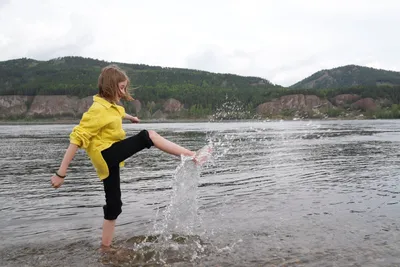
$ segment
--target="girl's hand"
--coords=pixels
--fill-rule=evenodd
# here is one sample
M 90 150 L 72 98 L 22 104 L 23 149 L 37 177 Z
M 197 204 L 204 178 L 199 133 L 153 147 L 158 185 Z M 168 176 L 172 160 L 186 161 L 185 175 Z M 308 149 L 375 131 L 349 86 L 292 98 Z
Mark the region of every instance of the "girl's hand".
M 64 179 L 57 176 L 58 175 L 53 175 L 51 178 L 51 183 L 53 188 L 57 189 L 58 188 L 64 183 Z
M 138 117 L 130 117 L 129 120 L 133 123 L 139 123 L 140 121 Z
M 138 117 L 135 117 L 128 114 L 125 114 L 124 119 L 126 119 L 132 122 L 133 123 L 139 123 L 140 121 Z

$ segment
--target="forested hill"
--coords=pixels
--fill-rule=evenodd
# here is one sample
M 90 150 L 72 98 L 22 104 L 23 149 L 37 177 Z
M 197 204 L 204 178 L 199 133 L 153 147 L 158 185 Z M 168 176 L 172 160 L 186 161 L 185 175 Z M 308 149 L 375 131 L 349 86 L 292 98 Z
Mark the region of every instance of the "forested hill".
M 206 118 L 220 113 L 226 118 L 253 118 L 253 115 L 264 117 L 277 117 L 298 116 L 308 118 L 340 117 L 357 116 L 365 112 L 365 117 L 387 118 L 400 118 L 400 73 L 374 69 L 352 65 L 329 70 L 323 70 L 288 88 L 273 84 L 265 79 L 257 77 L 246 77 L 230 74 L 220 74 L 188 69 L 159 67 L 137 64 L 115 63 L 126 71 L 131 80 L 132 87 L 136 88 L 132 96 L 138 100 L 123 104 L 129 113 L 137 114 L 143 118 Z M 53 118 L 63 116 L 79 117 L 89 106 L 92 95 L 97 93 L 97 80 L 102 67 L 115 62 L 111 62 L 79 57 L 65 57 L 46 61 L 39 61 L 25 58 L 0 62 L 0 119 L 17 119 L 33 117 Z
M 252 106 L 259 104 L 265 99 L 264 95 L 268 89 L 281 87 L 273 84 L 265 79 L 254 77 L 246 77 L 229 74 L 219 74 L 196 70 L 173 68 L 166 68 L 137 64 L 115 63 L 125 70 L 131 79 L 132 87 L 140 87 L 132 93 L 143 102 L 174 98 L 190 106 L 194 104 L 205 106 L 214 106 L 224 100 L 226 96 L 235 97 Z M 0 62 L 0 95 L 69 95 L 83 97 L 97 93 L 97 79 L 101 68 L 115 62 L 109 62 L 87 58 L 77 57 L 64 57 L 47 61 L 39 61 L 25 58 Z
M 315 73 L 309 77 L 291 86 L 291 88 L 302 89 L 311 89 L 344 88 L 364 86 L 364 87 L 379 86 L 396 86 L 400 85 L 400 72 L 391 71 L 353 65 L 349 65 L 327 70 L 322 70 Z

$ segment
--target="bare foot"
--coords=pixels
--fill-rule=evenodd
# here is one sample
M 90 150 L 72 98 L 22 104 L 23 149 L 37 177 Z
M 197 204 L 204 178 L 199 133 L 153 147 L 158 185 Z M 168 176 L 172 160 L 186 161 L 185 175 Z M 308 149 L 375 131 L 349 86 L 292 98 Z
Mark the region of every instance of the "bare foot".
M 206 162 L 208 161 L 212 154 L 212 147 L 209 145 L 207 145 L 197 151 L 193 159 L 197 165 L 202 165 Z
M 100 252 L 103 253 L 109 253 L 116 252 L 116 248 L 114 248 L 110 246 L 106 246 L 102 244 L 99 249 Z

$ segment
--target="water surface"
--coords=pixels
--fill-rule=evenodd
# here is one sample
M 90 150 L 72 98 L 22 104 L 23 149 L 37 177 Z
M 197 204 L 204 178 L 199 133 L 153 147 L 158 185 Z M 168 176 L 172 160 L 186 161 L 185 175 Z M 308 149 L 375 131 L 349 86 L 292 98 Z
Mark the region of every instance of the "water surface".
M 64 185 L 58 190 L 51 188 L 49 178 L 60 163 L 68 142 L 68 135 L 74 125 L 44 125 L 0 126 L 0 237 L 0 266 L 145 266 L 291 266 L 400 266 L 400 174 L 399 167 L 400 121 L 377 121 L 304 121 L 282 122 L 185 123 L 124 125 L 128 135 L 133 135 L 143 128 L 155 130 L 167 138 L 194 150 L 209 142 L 214 143 L 215 155 L 214 160 L 199 170 L 187 162 L 179 167 L 181 160 L 152 148 L 141 152 L 126 161 L 126 167 L 121 170 L 123 211 L 117 222 L 115 246 L 117 251 L 105 255 L 99 252 L 104 195 L 103 188 L 84 152 L 80 150 L 71 165 Z

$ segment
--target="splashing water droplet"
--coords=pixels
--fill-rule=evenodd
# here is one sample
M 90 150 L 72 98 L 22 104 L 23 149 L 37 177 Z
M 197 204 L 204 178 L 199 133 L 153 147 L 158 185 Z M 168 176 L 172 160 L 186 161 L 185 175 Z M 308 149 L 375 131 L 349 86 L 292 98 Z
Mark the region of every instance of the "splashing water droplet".
M 182 157 L 182 162 L 177 168 L 175 172 L 173 184 L 173 192 L 171 197 L 171 201 L 166 211 L 165 216 L 166 230 L 169 232 L 173 232 L 183 234 L 193 234 L 193 230 L 199 220 L 197 213 L 198 210 L 197 205 L 197 188 L 201 171 L 199 169 L 191 158 Z
M 239 101 L 234 101 L 236 100 L 229 101 L 227 98 L 227 101 L 223 103 L 220 107 L 217 108 L 215 112 L 211 117 L 210 121 L 213 122 L 217 121 L 234 120 L 252 119 L 256 119 L 256 116 L 252 116 L 252 115 L 248 108 L 246 109 L 243 103 Z

